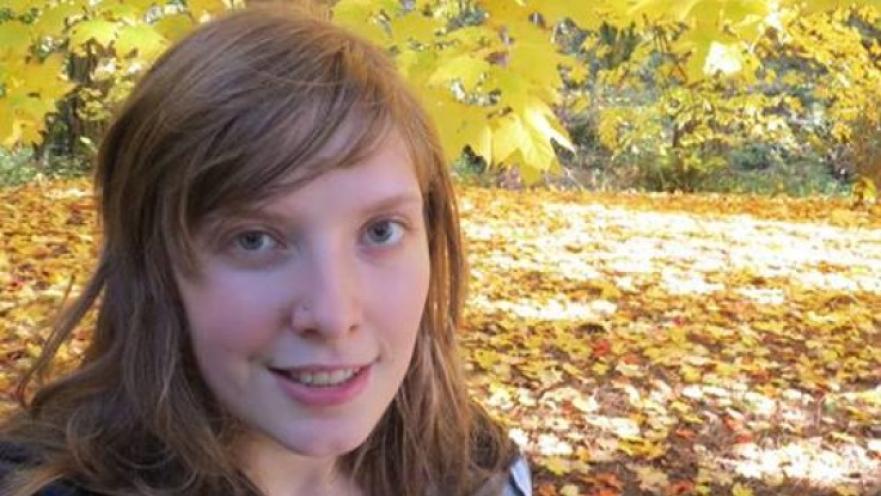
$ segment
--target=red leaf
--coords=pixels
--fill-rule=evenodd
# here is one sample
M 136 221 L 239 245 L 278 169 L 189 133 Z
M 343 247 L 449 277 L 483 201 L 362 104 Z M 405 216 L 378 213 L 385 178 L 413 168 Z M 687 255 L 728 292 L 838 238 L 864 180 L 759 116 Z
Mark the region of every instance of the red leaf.
M 593 352 L 594 356 L 598 357 L 602 357 L 606 355 L 610 352 L 611 348 L 610 342 L 604 339 L 598 340 L 593 346 Z

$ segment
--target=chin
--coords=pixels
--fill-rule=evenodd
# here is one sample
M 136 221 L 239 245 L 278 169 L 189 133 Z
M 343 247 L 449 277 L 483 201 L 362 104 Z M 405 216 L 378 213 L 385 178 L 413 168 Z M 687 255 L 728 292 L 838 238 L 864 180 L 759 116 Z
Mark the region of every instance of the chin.
M 299 436 L 278 440 L 279 442 L 290 450 L 305 456 L 316 457 L 332 457 L 341 456 L 353 451 L 363 444 L 367 440 L 368 435 L 355 435 L 343 436 L 338 432 L 332 438 L 317 436 L 313 432 L 308 436 Z

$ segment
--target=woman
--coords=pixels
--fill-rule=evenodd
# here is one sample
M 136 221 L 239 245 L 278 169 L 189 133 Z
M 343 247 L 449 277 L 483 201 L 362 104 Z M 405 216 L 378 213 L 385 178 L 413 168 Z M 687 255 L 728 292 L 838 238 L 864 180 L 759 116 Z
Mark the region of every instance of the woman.
M 415 495 L 530 494 L 528 468 L 501 426 L 467 396 L 453 336 L 460 322 L 466 272 L 453 191 L 434 129 L 381 50 L 299 8 L 267 6 L 236 11 L 202 26 L 165 53 L 137 85 L 102 141 L 95 175 L 104 236 L 98 266 L 79 298 L 58 323 L 40 359 L 22 385 L 45 372 L 58 346 L 93 306 L 99 311 L 92 341 L 77 369 L 43 387 L 5 423 L 0 458 L 5 472 L 1 494 L 250 495 Z

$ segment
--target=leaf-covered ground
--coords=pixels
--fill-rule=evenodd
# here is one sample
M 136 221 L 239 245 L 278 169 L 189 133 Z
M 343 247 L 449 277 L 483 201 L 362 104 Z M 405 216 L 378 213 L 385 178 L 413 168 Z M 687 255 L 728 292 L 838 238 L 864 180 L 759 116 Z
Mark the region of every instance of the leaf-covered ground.
M 881 493 L 881 215 L 849 208 L 847 201 L 764 199 L 744 197 L 535 193 L 462 189 L 461 208 L 472 268 L 471 291 L 462 340 L 474 393 L 505 423 L 532 460 L 537 495 L 695 494 L 848 495 Z M 67 291 L 77 292 L 94 260 L 94 215 L 87 184 L 80 180 L 0 190 L 0 390 L 8 407 L 15 374 L 29 363 L 38 350 L 39 328 Z M 89 332 L 83 330 L 62 352 L 62 363 L 75 361 Z

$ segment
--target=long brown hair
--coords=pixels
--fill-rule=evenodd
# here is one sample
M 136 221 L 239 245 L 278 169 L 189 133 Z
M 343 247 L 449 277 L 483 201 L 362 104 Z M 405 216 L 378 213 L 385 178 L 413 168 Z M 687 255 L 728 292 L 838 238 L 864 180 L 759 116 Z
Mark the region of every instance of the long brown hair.
M 455 343 L 465 291 L 466 271 L 454 194 L 434 127 L 383 51 L 300 7 L 263 5 L 235 11 L 205 24 L 167 51 L 143 77 L 113 121 L 100 147 L 95 179 L 103 237 L 98 265 L 80 296 L 57 322 L 41 356 L 19 386 L 21 410 L 8 419 L 2 431 L 5 438 L 25 445 L 38 456 L 34 467 L 17 472 L 5 494 L 28 495 L 62 478 L 99 493 L 155 495 L 254 495 L 260 492 L 237 468 L 228 446 L 238 426 L 218 405 L 197 371 L 172 267 L 198 272 L 191 235 L 209 213 L 264 199 L 334 167 L 343 167 L 367 156 L 391 128 L 405 138 L 421 184 L 429 239 L 431 282 L 412 361 L 396 398 L 365 443 L 339 462 L 370 495 L 472 494 L 508 467 L 517 452 L 502 428 L 468 397 Z M 32 382 L 46 373 L 58 348 L 93 307 L 98 311 L 93 338 L 77 369 L 39 388 L 28 402 L 24 393 Z M 328 161 L 321 152 L 333 135 L 347 133 L 347 148 Z

